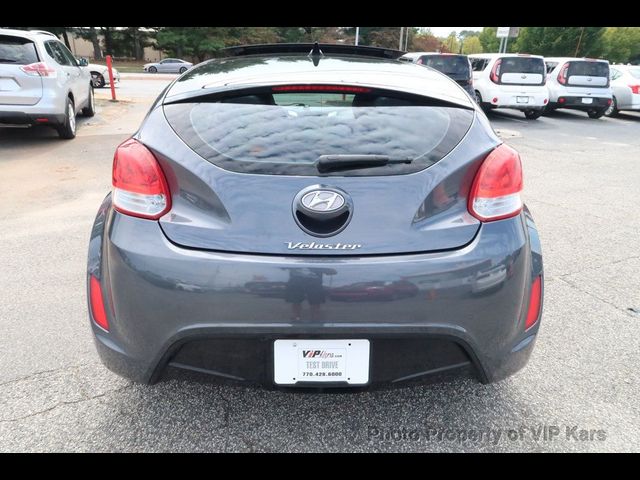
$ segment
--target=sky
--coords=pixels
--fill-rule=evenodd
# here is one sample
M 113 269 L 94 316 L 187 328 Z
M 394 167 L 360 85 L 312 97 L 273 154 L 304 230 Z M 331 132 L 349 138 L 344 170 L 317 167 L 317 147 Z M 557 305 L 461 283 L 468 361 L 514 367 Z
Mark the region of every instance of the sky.
M 483 27 L 419 27 L 422 28 L 430 28 L 433 34 L 438 37 L 445 37 L 449 35 L 452 31 L 456 31 L 458 33 L 463 30 L 467 30 L 482 31 Z

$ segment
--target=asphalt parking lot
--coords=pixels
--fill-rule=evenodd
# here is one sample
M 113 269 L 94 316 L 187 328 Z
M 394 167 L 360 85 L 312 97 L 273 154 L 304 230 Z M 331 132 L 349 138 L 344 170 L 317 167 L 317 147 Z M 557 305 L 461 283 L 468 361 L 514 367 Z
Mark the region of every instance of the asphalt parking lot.
M 525 174 L 525 199 L 540 230 L 545 262 L 546 285 L 543 324 L 532 359 L 526 369 L 499 384 L 487 385 L 464 379 L 394 390 L 353 393 L 287 393 L 175 380 L 151 386 L 135 385 L 109 372 L 100 364 L 90 335 L 85 303 L 85 268 L 90 227 L 101 200 L 109 190 L 113 148 L 136 129 L 149 105 L 168 80 L 124 78 L 117 92 L 123 102 L 108 102 L 108 88 L 98 92 L 98 115 L 80 121 L 77 139 L 61 142 L 53 130 L 0 130 L 0 289 L 2 301 L 0 321 L 0 451 L 574 451 L 640 451 L 640 335 L 640 213 L 640 114 L 624 114 L 620 118 L 592 120 L 582 113 L 560 112 L 528 122 L 520 112 L 506 111 L 489 115 L 494 126 L 522 155 Z

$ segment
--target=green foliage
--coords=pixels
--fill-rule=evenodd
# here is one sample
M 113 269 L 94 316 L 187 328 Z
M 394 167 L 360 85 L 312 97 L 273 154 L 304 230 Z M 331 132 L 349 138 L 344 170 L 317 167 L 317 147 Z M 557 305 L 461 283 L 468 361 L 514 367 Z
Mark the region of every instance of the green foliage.
M 478 36 L 469 36 L 463 40 L 462 49 L 462 53 L 466 55 L 474 54 L 483 52 L 483 48 Z
M 236 39 L 231 35 L 232 28 L 224 27 L 164 27 L 159 29 L 156 36 L 157 46 L 162 50 L 173 56 L 182 57 L 193 57 L 201 62 L 216 51 L 229 45 L 238 44 Z
M 608 59 L 611 63 L 636 63 L 640 62 L 640 27 L 608 27 L 605 31 L 602 38 L 603 42 L 603 57 Z
M 598 57 L 603 51 L 603 41 L 604 27 L 522 27 L 515 43 L 517 51 L 548 56 L 561 56 Z
M 451 32 L 448 37 L 444 38 L 439 38 L 442 43 L 442 51 L 449 53 L 459 53 L 460 49 L 460 43 L 457 37 L 456 32 Z
M 490 53 L 497 53 L 499 49 L 500 41 L 501 40 L 496 37 L 497 27 L 484 27 L 482 31 L 478 37 L 482 47 L 483 52 Z

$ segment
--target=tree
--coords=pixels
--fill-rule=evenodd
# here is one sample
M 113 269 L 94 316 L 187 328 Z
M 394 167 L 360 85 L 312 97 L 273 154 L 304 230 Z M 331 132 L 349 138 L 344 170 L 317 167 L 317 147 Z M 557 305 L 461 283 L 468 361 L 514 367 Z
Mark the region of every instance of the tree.
M 427 52 L 431 52 L 442 51 L 442 42 L 436 37 L 430 33 L 426 33 L 422 32 L 410 38 L 409 50 L 414 51 Z
M 611 62 L 620 63 L 637 62 L 640 58 L 640 28 L 636 27 L 608 27 L 605 31 L 602 38 L 603 42 L 603 57 L 607 59 Z
M 102 48 L 98 36 L 98 32 L 95 27 L 77 27 L 74 29 L 76 34 L 80 37 L 90 41 L 92 44 L 94 52 L 93 58 L 99 60 L 103 59 Z
M 484 27 L 482 32 L 480 33 L 478 37 L 482 47 L 482 52 L 493 53 L 497 53 L 499 49 L 500 44 L 500 40 L 496 36 L 497 31 L 497 27 Z
M 522 27 L 515 43 L 518 52 L 522 52 L 539 54 L 545 56 L 588 56 L 597 57 L 603 52 L 603 41 L 604 27 Z
M 466 55 L 474 54 L 483 52 L 482 46 L 478 36 L 471 36 L 464 39 L 462 46 L 462 53 Z
M 196 58 L 200 62 L 213 54 L 218 50 L 225 47 L 225 39 L 228 35 L 230 29 L 225 27 L 163 27 L 158 30 L 156 37 L 158 48 L 166 52 L 170 55 L 181 57 L 187 56 Z
M 455 31 L 454 31 L 449 34 L 449 36 L 445 38 L 440 38 L 443 45 L 442 51 L 446 53 L 459 53 L 460 44 L 458 40 L 457 35 Z

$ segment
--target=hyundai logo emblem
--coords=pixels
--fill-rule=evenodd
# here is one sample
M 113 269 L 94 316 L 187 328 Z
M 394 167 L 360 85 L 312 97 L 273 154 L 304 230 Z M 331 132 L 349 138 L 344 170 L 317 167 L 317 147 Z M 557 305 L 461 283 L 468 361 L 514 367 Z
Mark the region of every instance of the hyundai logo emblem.
M 319 212 L 333 212 L 343 207 L 345 203 L 344 197 L 340 194 L 334 191 L 326 190 L 314 190 L 307 193 L 301 198 L 301 204 L 309 210 Z

